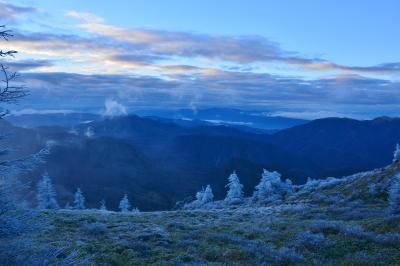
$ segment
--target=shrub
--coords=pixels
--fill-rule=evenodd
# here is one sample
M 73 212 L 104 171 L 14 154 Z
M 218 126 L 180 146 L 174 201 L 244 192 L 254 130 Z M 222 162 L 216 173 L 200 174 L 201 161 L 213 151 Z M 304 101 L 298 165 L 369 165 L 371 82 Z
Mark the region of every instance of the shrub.
M 95 235 L 95 236 L 99 235 L 104 234 L 107 232 L 107 227 L 105 224 L 97 222 L 93 222 L 95 223 L 85 223 L 83 226 L 86 233 L 90 235 Z
M 396 247 L 400 246 L 400 234 L 398 233 L 388 233 L 384 234 L 380 234 L 376 236 L 375 236 L 374 240 L 378 243 L 390 245 L 392 245 Z
M 365 238 L 370 236 L 370 233 L 364 231 L 364 229 L 359 225 L 355 225 L 353 226 L 348 226 L 343 229 L 341 233 L 346 236 L 349 236 L 359 238 Z
M 300 249 L 300 250 L 304 248 L 311 251 L 315 251 L 324 248 L 331 246 L 335 243 L 333 242 L 335 241 L 327 239 L 323 234 L 319 233 L 313 233 L 309 231 L 305 231 L 305 232 L 300 233 L 294 243 L 295 248 Z
M 311 231 L 316 233 L 320 232 L 324 234 L 324 235 L 331 234 L 338 234 L 343 230 L 344 226 L 345 226 L 343 222 L 339 221 L 325 220 L 316 220 L 312 222 L 311 223 L 310 228 L 311 226 Z
M 250 251 L 253 255 L 254 259 L 256 265 L 293 265 L 300 264 L 304 262 L 304 257 L 300 254 L 299 254 L 294 250 L 288 247 L 284 247 L 280 249 L 276 249 L 269 245 L 262 242 L 254 241 L 247 241 L 243 246 L 244 250 Z

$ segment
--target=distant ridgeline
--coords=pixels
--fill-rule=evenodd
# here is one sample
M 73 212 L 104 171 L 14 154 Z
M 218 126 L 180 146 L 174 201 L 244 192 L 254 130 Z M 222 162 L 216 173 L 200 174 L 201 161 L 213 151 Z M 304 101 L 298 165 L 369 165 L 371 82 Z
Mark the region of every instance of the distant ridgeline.
M 322 262 L 328 265 L 366 265 L 370 264 L 397 265 L 399 260 L 400 226 L 400 148 L 397 144 L 390 166 L 339 178 L 309 179 L 305 184 L 295 185 L 288 179 L 283 180 L 279 172 L 263 170 L 260 178 L 250 196 L 243 193 L 246 188 L 235 171 L 228 176 L 227 185 L 223 184 L 224 199 L 215 199 L 212 187 L 208 185 L 196 193 L 196 199 L 177 203 L 175 211 L 140 212 L 135 198 L 136 194 L 128 192 L 119 195 L 118 212 L 112 211 L 116 206 L 110 203 L 106 188 L 102 189 L 81 181 L 72 195 L 52 179 L 52 174 L 44 172 L 39 182 L 32 182 L 34 189 L 27 188 L 25 184 L 13 178 L 16 173 L 29 172 L 39 167 L 59 144 L 47 140 L 46 148 L 35 154 L 15 160 L 11 159 L 2 162 L 0 169 L 4 175 L 1 182 L 0 205 L 0 255 L 0 265 L 36 265 L 49 262 L 53 265 L 100 265 L 105 264 L 150 265 L 167 261 L 182 264 L 199 261 L 204 264 L 222 263 L 252 265 L 303 265 L 311 261 L 318 266 Z M 97 189 L 96 194 L 104 198 L 95 204 L 90 204 L 86 197 L 90 188 Z M 35 196 L 31 203 L 21 201 L 27 196 L 17 197 L 22 190 Z M 60 208 L 60 200 L 65 196 L 69 202 Z M 87 154 L 86 161 L 93 160 L 92 154 Z M 104 166 L 100 163 L 93 166 L 100 168 Z M 103 163 L 111 163 L 104 158 Z M 96 152 L 102 152 L 102 146 Z M 70 138 L 71 143 L 77 140 Z
M 211 186 L 209 185 L 197 192 L 195 200 L 191 201 L 181 201 L 176 203 L 175 209 L 191 210 L 196 209 L 221 209 L 235 207 L 249 207 L 276 206 L 284 204 L 313 203 L 328 204 L 361 200 L 366 203 L 383 202 L 388 202 L 388 211 L 392 213 L 400 213 L 400 147 L 397 143 L 393 156 L 393 163 L 388 167 L 367 172 L 360 173 L 340 178 L 331 177 L 323 180 L 318 180 L 309 178 L 304 185 L 293 185 L 291 179 L 282 180 L 281 174 L 275 171 L 271 172 L 264 169 L 258 184 L 250 197 L 245 197 L 242 185 L 235 171 L 229 175 L 225 199 L 214 201 L 214 195 Z M 37 209 L 60 209 L 55 189 L 49 176 L 46 171 L 37 185 Z M 73 205 L 66 204 L 65 209 L 78 210 L 86 210 L 85 198 L 80 188 L 77 189 L 74 195 Z M 140 213 L 139 209 L 131 206 L 127 193 L 120 200 L 118 208 L 125 213 Z M 98 209 L 104 212 L 108 211 L 105 199 L 99 202 Z
M 388 167 L 367 172 L 358 173 L 353 175 L 340 178 L 336 178 L 332 177 L 318 180 L 309 178 L 305 184 L 293 186 L 291 180 L 287 179 L 283 183 L 281 176 L 278 172 L 270 172 L 264 169 L 259 183 L 256 187 L 251 197 L 245 198 L 243 194 L 243 187 L 234 171 L 229 177 L 228 190 L 225 200 L 219 201 L 213 201 L 213 195 L 210 185 L 196 193 L 196 200 L 187 203 L 183 202 L 177 202 L 177 207 L 181 209 L 215 209 L 224 208 L 235 205 L 249 207 L 287 204 L 300 202 L 307 203 L 311 203 L 315 202 L 328 204 L 353 201 L 359 199 L 368 203 L 389 201 L 388 208 L 390 212 L 396 213 L 400 212 L 400 145 L 397 143 L 393 156 L 393 163 Z
M 350 119 L 329 118 L 316 120 L 271 134 L 257 133 L 229 126 L 204 124 L 196 122 L 179 125 L 170 119 L 142 117 L 132 115 L 110 118 L 81 116 L 79 116 L 81 123 L 75 125 L 26 128 L 15 127 L 3 120 L 0 125 L 3 132 L 11 136 L 8 140 L 20 155 L 32 154 L 46 145 L 51 145 L 50 153 L 46 158 L 46 163 L 33 172 L 25 174 L 25 179 L 38 182 L 43 173 L 47 171 L 52 180 L 59 204 L 64 207 L 68 202 L 72 204 L 77 186 L 85 195 L 85 203 L 87 208 L 98 208 L 100 201 L 105 200 L 109 208 L 116 210 L 122 197 L 127 194 L 136 207 L 143 211 L 172 209 L 178 201 L 190 202 L 198 189 L 209 184 L 215 200 L 222 200 L 226 195 L 226 178 L 235 170 L 243 187 L 242 192 L 245 197 L 253 197 L 255 187 L 260 181 L 260 174 L 265 169 L 282 174 L 281 180 L 292 180 L 294 190 L 298 184 L 304 184 L 309 177 L 316 180 L 332 176 L 340 177 L 384 166 L 391 162 L 393 146 L 400 141 L 400 119 L 392 118 L 383 118 L 361 121 Z M 289 183 L 280 184 L 272 185 L 281 187 L 282 193 L 277 199 L 288 194 Z M 28 199 L 33 205 L 36 199 L 33 193 Z

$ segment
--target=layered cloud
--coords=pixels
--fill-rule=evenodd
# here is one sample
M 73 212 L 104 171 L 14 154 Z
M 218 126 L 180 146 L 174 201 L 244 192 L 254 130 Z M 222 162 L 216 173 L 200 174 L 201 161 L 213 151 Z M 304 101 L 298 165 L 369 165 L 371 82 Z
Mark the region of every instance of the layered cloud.
M 231 62 L 240 64 L 278 62 L 301 67 L 309 70 L 328 71 L 337 71 L 365 73 L 400 73 L 400 62 L 380 64 L 381 65 L 362 67 L 341 65 L 319 58 L 309 58 L 301 56 L 294 52 L 286 51 L 280 48 L 278 44 L 264 37 L 258 36 L 220 36 L 183 32 L 176 32 L 151 29 L 135 28 L 126 29 L 105 24 L 103 19 L 92 14 L 70 11 L 67 15 L 83 20 L 79 27 L 97 35 L 119 41 L 128 43 L 138 50 L 145 51 L 149 57 L 144 59 L 160 59 L 172 56 L 176 57 L 195 58 L 201 58 Z M 144 58 L 143 54 L 139 56 L 136 54 L 128 54 L 123 56 L 125 62 L 135 62 Z
M 47 60 L 36 60 L 31 59 L 27 60 L 9 60 L 4 62 L 5 65 L 10 68 L 11 71 L 27 71 L 40 69 L 52 67 L 54 64 Z
M 386 63 L 373 66 L 349 66 L 337 64 L 321 58 L 310 58 L 302 56 L 295 52 L 283 50 L 277 43 L 261 36 L 222 36 L 185 32 L 178 32 L 141 28 L 123 28 L 109 25 L 101 18 L 89 13 L 82 13 L 71 11 L 66 14 L 81 21 L 77 26 L 90 34 L 85 37 L 74 35 L 39 33 L 19 33 L 13 43 L 13 47 L 27 54 L 38 56 L 45 56 L 73 60 L 71 62 L 85 64 L 84 68 L 79 66 L 80 71 L 95 72 L 132 73 L 143 71 L 153 71 L 161 74 L 175 73 L 179 71 L 186 73 L 189 61 L 194 72 L 210 73 L 200 68 L 210 68 L 209 65 L 218 66 L 228 63 L 237 68 L 249 68 L 258 64 L 265 68 L 265 64 L 268 64 L 268 69 L 274 68 L 274 64 L 283 64 L 290 68 L 298 68 L 308 71 L 382 74 L 387 75 L 400 75 L 400 62 Z M 181 68 L 177 62 L 185 62 Z M 102 61 L 102 66 L 97 65 Z
M 248 63 L 281 59 L 283 54 L 278 45 L 265 38 L 257 36 L 243 36 L 239 37 L 223 36 L 213 36 L 209 35 L 184 32 L 177 32 L 148 29 L 133 28 L 127 29 L 117 27 L 104 24 L 103 19 L 86 13 L 69 12 L 68 15 L 81 19 L 85 22 L 79 26 L 87 31 L 97 35 L 128 43 L 137 47 L 137 49 L 145 50 L 149 53 L 166 56 L 176 56 L 193 58 L 200 57 L 215 59 L 240 63 Z
M 31 7 L 27 7 L 19 6 L 3 2 L 0 2 L 0 17 L 3 22 L 13 22 L 19 18 L 23 14 L 36 12 L 36 9 Z
M 287 111 L 287 107 L 316 109 L 326 106 L 352 105 L 361 106 L 367 110 L 372 105 L 398 106 L 400 101 L 400 63 L 384 63 L 373 66 L 348 66 L 339 64 L 320 58 L 309 58 L 298 53 L 284 50 L 279 44 L 261 36 L 227 36 L 162 30 L 143 28 L 124 28 L 107 24 L 105 20 L 92 14 L 72 11 L 67 13 L 68 19 L 78 21 L 77 27 L 83 32 L 72 34 L 18 31 L 14 39 L 4 46 L 20 51 L 22 60 L 8 62 L 12 68 L 24 72 L 21 79 L 31 90 L 30 102 L 25 103 L 48 109 L 53 105 L 63 109 L 73 109 L 92 108 L 103 111 L 106 102 L 106 113 L 112 114 L 129 112 L 129 108 L 172 107 L 188 107 L 192 108 L 216 106 L 233 106 L 243 108 L 273 108 L 287 114 L 310 116 L 314 111 L 294 112 Z M 33 11 L 29 9 L 15 9 L 13 19 L 17 18 L 18 14 Z M 294 71 L 291 72 L 278 71 L 283 66 Z M 336 112 L 326 111 L 318 113 L 322 115 Z
M 377 65 L 371 66 L 359 67 L 361 66 L 349 66 L 341 65 L 321 60 L 320 61 L 316 60 L 317 61 L 311 61 L 307 62 L 307 61 L 302 64 L 305 68 L 313 70 L 329 70 L 333 71 L 333 70 L 350 73 L 361 73 L 382 74 L 391 74 L 400 75 L 400 62 L 392 63 L 385 63 Z
M 106 102 L 109 110 L 125 113 L 125 105 L 132 109 L 141 108 L 201 107 L 224 106 L 255 109 L 270 108 L 276 109 L 322 107 L 338 105 L 357 106 L 363 106 L 367 109 L 370 105 L 383 105 L 396 107 L 400 101 L 400 83 L 385 80 L 365 78 L 360 76 L 337 77 L 308 81 L 302 79 L 277 76 L 265 74 L 234 72 L 221 72 L 216 75 L 203 75 L 193 79 L 167 80 L 159 77 L 143 76 L 99 75 L 86 75 L 67 73 L 25 73 L 21 78 L 25 84 L 29 84 L 32 92 L 31 100 L 35 103 L 45 103 L 49 105 L 58 103 L 59 108 L 91 107 L 100 109 L 106 99 L 117 99 Z M 52 98 L 51 103 L 45 101 Z

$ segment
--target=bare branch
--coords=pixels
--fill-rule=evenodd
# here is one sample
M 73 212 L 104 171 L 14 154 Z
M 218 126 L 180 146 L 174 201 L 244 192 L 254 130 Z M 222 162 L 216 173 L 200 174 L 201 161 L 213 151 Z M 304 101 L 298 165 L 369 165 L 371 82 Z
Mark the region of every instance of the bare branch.
M 2 39 L 7 40 L 11 37 L 13 37 L 13 35 L 12 35 L 10 30 L 4 30 L 0 30 L 0 38 L 4 38 Z M 4 29 L 5 27 L 5 25 L 1 25 L 0 28 L 0 29 L 2 28 Z
M 3 74 L 3 78 L 4 77 L 2 81 L 4 85 L 0 90 L 0 102 L 9 103 L 14 102 L 19 99 L 27 95 L 27 93 L 23 86 L 18 86 L 14 85 L 13 86 L 11 82 L 15 80 L 18 76 L 19 75 L 15 72 L 7 72 L 8 68 L 6 67 L 2 64 L 0 64 L 0 70 Z
M 19 85 L 13 85 L 14 81 L 19 75 L 15 72 L 9 72 L 7 67 L 0 63 L 0 72 L 3 76 L 2 81 L 4 85 L 0 89 L 0 103 L 14 103 L 18 100 L 26 96 L 27 92 L 24 87 L 25 86 Z M 6 41 L 8 41 L 10 37 L 13 37 L 10 30 L 5 30 L 5 26 L 3 24 L 0 28 L 0 37 Z M 6 51 L 0 50 L 0 57 L 10 56 L 12 57 L 18 52 L 13 50 Z M 2 111 L 0 114 L 0 118 L 8 114 L 8 111 Z
M 12 51 L 14 50 L 8 51 L 4 51 L 0 50 L 0 57 L 4 57 L 9 56 L 15 57 L 14 56 L 15 53 L 16 55 L 17 51 Z
M 13 37 L 10 30 L 0 30 L 0 40 L 1 38 L 3 39 L 7 41 L 8 41 L 10 37 Z M 0 50 L 0 57 L 11 56 L 15 56 L 13 55 L 17 53 L 18 52 L 13 50 L 7 51 Z M 6 27 L 3 25 L 2 26 L 1 24 L 0 29 Z

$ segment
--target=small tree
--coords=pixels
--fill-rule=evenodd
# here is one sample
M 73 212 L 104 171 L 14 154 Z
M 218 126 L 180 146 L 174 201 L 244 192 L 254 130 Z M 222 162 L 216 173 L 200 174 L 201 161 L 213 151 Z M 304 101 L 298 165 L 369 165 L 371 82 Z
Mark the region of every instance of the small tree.
M 204 205 L 205 204 L 212 202 L 214 198 L 214 196 L 210 185 L 207 185 L 205 191 L 204 189 L 203 195 L 201 201 Z
M 106 202 L 103 198 L 100 202 L 100 206 L 99 210 L 103 211 L 107 211 Z
M 131 212 L 136 214 L 140 213 L 140 210 L 136 207 L 134 208 L 132 208 Z
M 204 193 L 205 191 L 203 186 L 202 189 L 196 193 L 196 202 L 201 203 L 203 201 Z
M 15 210 L 20 208 L 20 201 L 19 197 L 26 189 L 27 185 L 21 183 L 18 179 L 18 175 L 23 172 L 27 172 L 32 170 L 39 164 L 45 163 L 43 159 L 48 153 L 48 149 L 44 149 L 36 154 L 23 158 L 17 158 L 10 160 L 0 160 L 0 234 L 18 233 L 29 227 L 34 222 L 30 221 L 31 217 L 24 214 L 16 215 Z M 2 75 L 0 87 L 0 104 L 7 104 L 16 102 L 21 98 L 25 96 L 27 92 L 21 86 L 17 86 L 14 82 L 18 74 L 9 72 L 7 67 L 0 61 L 0 75 Z M 8 41 L 12 35 L 10 31 L 5 29 L 3 24 L 0 28 L 0 40 Z M 13 50 L 4 50 L 0 48 L 0 58 L 9 57 L 13 57 L 17 52 Z M 8 113 L 4 108 L 0 108 L 0 118 Z M 8 148 L 1 147 L 0 157 Z M 0 140 L 4 140 L 6 137 L 0 134 Z
M 400 146 L 397 142 L 396 147 L 394 153 L 393 162 L 399 161 L 400 159 Z
M 290 179 L 286 179 L 283 183 L 281 179 L 281 174 L 275 171 L 271 172 L 263 169 L 262 177 L 259 184 L 255 188 L 252 199 L 254 201 L 259 201 L 264 202 L 277 200 L 281 199 L 285 195 L 292 192 L 292 183 Z
M 54 189 L 50 178 L 47 172 L 46 172 L 42 175 L 42 178 L 39 182 L 37 186 L 37 200 L 38 208 L 41 209 L 57 209 L 60 207 L 59 206 L 56 199 L 56 193 Z
M 205 204 L 210 203 L 213 201 L 214 196 L 210 185 L 206 185 L 208 186 L 204 189 L 204 187 L 202 187 L 202 189 L 196 193 L 196 200 L 192 201 L 188 203 L 183 206 L 184 209 L 195 209 L 204 207 Z
M 263 171 L 261 179 L 259 183 L 255 188 L 255 190 L 253 194 L 253 200 L 257 201 L 258 200 L 267 198 L 272 194 L 273 190 L 270 178 L 270 175 L 268 171 L 264 169 L 263 170 Z
M 29 188 L 27 183 L 23 183 L 18 180 L 19 174 L 28 172 L 33 170 L 40 164 L 45 163 L 45 157 L 49 154 L 49 150 L 46 148 L 38 152 L 29 156 L 10 159 L 4 161 L 0 161 L 0 236 L 9 235 L 13 237 L 30 232 L 42 230 L 46 230 L 47 218 L 42 216 L 40 219 L 36 219 L 40 213 L 32 209 L 22 209 L 21 204 L 22 196 Z M 60 251 L 59 247 L 43 252 L 43 256 L 38 254 L 32 255 L 37 252 L 36 242 L 31 239 L 25 237 L 26 241 L 2 241 L 0 247 L 0 265 L 19 265 L 54 264 L 62 265 L 73 264 L 74 256 L 74 252 L 66 255 L 64 259 L 59 258 Z M 14 72 L 9 72 L 7 67 L 0 62 L 0 75 L 2 75 L 0 89 L 0 104 L 5 104 L 14 103 L 27 94 L 27 92 L 24 87 L 14 83 L 18 75 Z M 5 26 L 0 26 L 0 39 L 8 40 L 12 35 L 9 30 L 5 30 Z M 12 56 L 18 52 L 0 49 L 0 57 Z M 6 17 L 11 11 L 6 8 L 1 10 L 2 16 Z M 1 108 L 0 113 L 0 118 L 8 113 L 7 108 Z
M 77 188 L 77 191 L 75 192 L 74 199 L 74 209 L 76 209 L 80 210 L 85 209 L 85 197 L 84 197 L 82 192 L 80 188 Z
M 230 204 L 234 204 L 239 203 L 243 200 L 244 195 L 243 194 L 243 189 L 242 191 L 243 186 L 240 182 L 238 177 L 235 171 L 228 177 L 229 183 L 225 186 L 229 188 L 229 189 L 226 196 L 225 201 Z
M 287 193 L 292 193 L 293 191 L 293 183 L 290 179 L 286 179 L 285 181 L 286 189 Z
M 119 204 L 119 208 L 121 211 L 122 212 L 129 212 L 129 211 L 131 207 L 131 205 L 128 198 L 127 194 L 125 194 L 123 198 L 121 200 Z
M 400 173 L 399 173 L 395 175 L 390 188 L 389 191 L 389 208 L 392 213 L 396 213 L 400 212 Z

